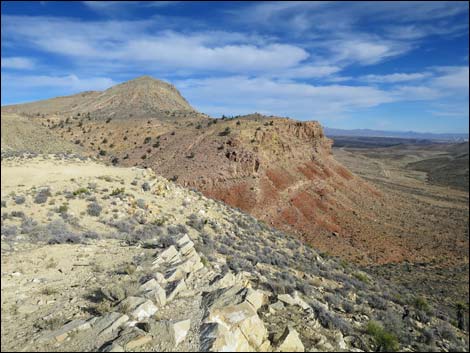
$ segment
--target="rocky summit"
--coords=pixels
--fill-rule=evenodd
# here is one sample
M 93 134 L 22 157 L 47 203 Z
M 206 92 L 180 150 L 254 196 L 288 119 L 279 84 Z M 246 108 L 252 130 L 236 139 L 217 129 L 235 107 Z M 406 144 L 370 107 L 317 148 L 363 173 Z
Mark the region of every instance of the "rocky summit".
M 2 351 L 267 351 L 404 351 L 465 350 L 469 337 L 450 323 L 422 298 L 405 288 L 389 286 L 379 278 L 367 274 L 343 260 L 321 255 L 312 248 L 289 235 L 273 228 L 245 213 L 203 196 L 200 192 L 186 189 L 156 174 L 152 169 L 106 166 L 96 160 L 72 154 L 30 154 L 3 155 L 1 172 L 2 180 L 2 317 Z

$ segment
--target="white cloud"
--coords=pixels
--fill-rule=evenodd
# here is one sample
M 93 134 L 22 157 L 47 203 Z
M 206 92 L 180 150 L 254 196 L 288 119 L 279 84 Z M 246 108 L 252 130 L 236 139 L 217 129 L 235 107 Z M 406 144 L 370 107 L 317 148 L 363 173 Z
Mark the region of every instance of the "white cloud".
M 256 111 L 268 114 L 289 116 L 300 119 L 319 119 L 326 116 L 332 117 L 350 110 L 370 107 L 395 100 L 386 92 L 375 88 L 364 86 L 344 86 L 340 85 L 318 86 L 302 83 L 280 81 L 262 78 L 251 78 L 243 76 L 231 76 L 233 77 L 184 80 L 174 82 L 191 103 L 201 110 L 214 115 L 229 114 L 244 114 Z
M 32 59 L 24 57 L 2 57 L 1 60 L 1 65 L 2 69 L 25 69 L 29 70 L 34 68 L 35 67 L 35 63 Z
M 469 88 L 469 67 L 457 67 L 439 67 L 434 69 L 442 75 L 435 78 L 432 82 L 433 85 L 444 89 L 458 89 L 462 90 L 468 94 Z
M 359 81 L 374 83 L 394 83 L 412 81 L 420 80 L 428 77 L 432 74 L 428 72 L 424 72 L 422 73 L 397 73 L 382 75 L 374 75 L 372 74 L 359 77 L 358 78 Z
M 118 11 L 124 8 L 129 8 L 130 6 L 139 7 L 162 7 L 175 4 L 180 1 L 83 1 L 83 4 L 95 11 L 103 12 Z
M 2 36 L 24 42 L 38 49 L 74 58 L 78 61 L 83 59 L 101 61 L 104 70 L 107 63 L 113 63 L 117 60 L 130 66 L 140 66 L 144 64 L 151 68 L 180 70 L 189 69 L 235 73 L 255 73 L 289 69 L 298 66 L 301 62 L 309 57 L 309 53 L 302 48 L 291 44 L 275 43 L 251 44 L 253 37 L 237 33 L 219 31 L 215 32 L 200 32 L 185 34 L 172 31 L 151 31 L 152 21 L 109 21 L 83 22 L 69 19 L 19 16 L 3 16 Z
M 341 67 L 337 66 L 325 65 L 304 65 L 297 67 L 286 70 L 273 76 L 280 77 L 284 77 L 293 79 L 296 78 L 301 78 L 305 79 L 314 78 L 326 77 L 341 71 Z
M 2 86 L 8 87 L 8 89 L 23 90 L 39 89 L 44 88 L 64 89 L 71 92 L 77 93 L 81 91 L 94 90 L 104 90 L 118 83 L 107 77 L 96 77 L 80 78 L 73 74 L 62 76 L 32 75 L 2 74 Z
M 327 40 L 319 46 L 326 47 L 329 52 L 331 52 L 331 56 L 328 56 L 328 60 L 339 63 L 349 64 L 356 63 L 367 65 L 375 64 L 391 57 L 400 55 L 412 49 L 410 44 L 393 41 L 380 40 L 368 38 L 358 38 L 346 37 L 348 38 L 333 40 Z

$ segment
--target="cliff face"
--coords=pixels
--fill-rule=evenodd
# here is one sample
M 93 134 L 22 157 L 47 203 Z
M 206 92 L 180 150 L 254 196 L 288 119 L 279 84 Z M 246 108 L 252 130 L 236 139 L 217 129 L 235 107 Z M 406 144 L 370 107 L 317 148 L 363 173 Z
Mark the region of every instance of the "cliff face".
M 379 195 L 377 191 L 334 160 L 331 154 L 332 141 L 324 135 L 321 125 L 317 122 L 298 122 L 290 119 L 252 115 L 236 119 L 221 121 L 197 132 L 179 129 L 174 136 L 169 133 L 160 136 L 160 150 L 147 158 L 145 163 L 166 177 L 177 181 L 181 185 L 200 190 L 205 195 L 247 212 L 273 226 L 295 234 L 302 239 L 324 251 L 352 258 L 358 258 L 368 251 L 366 242 L 367 232 L 363 232 L 362 240 L 351 241 L 351 233 L 362 229 L 353 212 L 357 214 L 362 212 L 360 203 L 379 203 Z M 129 165 L 136 160 L 131 157 L 128 161 Z M 394 247 L 393 241 L 387 245 Z M 380 242 L 379 247 L 386 246 Z

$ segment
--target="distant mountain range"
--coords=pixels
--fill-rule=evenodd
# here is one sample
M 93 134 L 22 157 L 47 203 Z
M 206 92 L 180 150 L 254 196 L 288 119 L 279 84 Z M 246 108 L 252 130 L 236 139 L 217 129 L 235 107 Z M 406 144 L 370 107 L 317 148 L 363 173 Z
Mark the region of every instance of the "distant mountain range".
M 354 129 L 350 130 L 342 129 L 338 129 L 325 127 L 324 131 L 327 136 L 339 136 L 372 137 L 389 137 L 394 138 L 417 139 L 437 140 L 448 141 L 468 141 L 469 135 L 468 133 L 423 133 L 411 131 L 386 131 L 366 129 Z

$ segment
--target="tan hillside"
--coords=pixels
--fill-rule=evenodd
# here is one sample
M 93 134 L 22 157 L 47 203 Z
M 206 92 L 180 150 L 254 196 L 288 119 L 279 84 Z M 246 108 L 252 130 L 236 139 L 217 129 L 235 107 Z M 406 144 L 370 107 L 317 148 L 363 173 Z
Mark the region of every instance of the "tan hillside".
M 37 121 L 14 114 L 1 114 L 1 149 L 2 153 L 16 153 L 20 152 L 43 153 L 82 153 L 85 151 L 81 147 L 65 140 L 60 138 L 49 129 L 43 126 Z
M 149 117 L 174 112 L 193 112 L 194 110 L 178 91 L 175 87 L 168 83 L 145 76 L 111 87 L 103 92 L 85 92 L 73 95 L 24 104 L 6 106 L 2 107 L 2 112 L 26 114 L 32 116 L 67 116 L 71 117 L 79 113 L 85 116 L 89 114 L 98 119 L 109 118 Z

